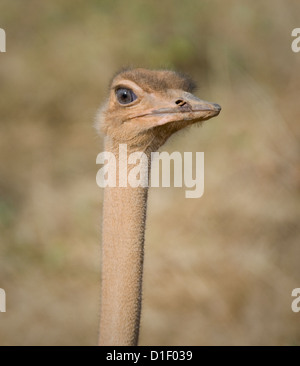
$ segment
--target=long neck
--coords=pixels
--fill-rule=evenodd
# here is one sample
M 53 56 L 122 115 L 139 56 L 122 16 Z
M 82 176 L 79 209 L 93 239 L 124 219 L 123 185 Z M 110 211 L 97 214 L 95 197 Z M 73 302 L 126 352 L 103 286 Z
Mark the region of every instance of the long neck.
M 146 213 L 147 197 L 148 189 L 141 187 L 134 188 L 128 185 L 125 187 L 106 187 L 104 191 L 102 257 L 102 293 L 100 323 L 100 345 L 111 345 L 116 346 L 137 345 L 138 340 L 140 319 L 144 248 L 144 240 Z M 107 137 L 105 145 L 105 151 L 113 152 L 117 159 L 117 170 L 119 165 L 119 146 L 114 145 Z

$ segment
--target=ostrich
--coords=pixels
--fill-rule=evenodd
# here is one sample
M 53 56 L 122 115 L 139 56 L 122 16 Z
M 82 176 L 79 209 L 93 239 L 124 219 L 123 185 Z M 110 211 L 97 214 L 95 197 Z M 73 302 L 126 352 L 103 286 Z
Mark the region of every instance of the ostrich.
M 206 102 L 197 98 L 191 93 L 194 89 L 194 84 L 189 78 L 172 71 L 139 69 L 124 70 L 115 76 L 111 84 L 109 98 L 98 114 L 97 125 L 99 129 L 105 136 L 105 151 L 112 152 L 116 157 L 118 164 L 124 164 L 119 157 L 119 144 L 127 144 L 127 155 L 136 152 L 143 152 L 148 157 L 162 146 L 172 134 L 192 124 L 209 119 L 219 114 L 221 107 L 217 104 Z M 102 251 L 102 282 L 99 345 L 124 346 L 137 345 L 140 325 L 142 282 L 144 250 L 144 238 L 148 187 L 128 187 L 106 187 L 104 191 L 103 212 Z M 145 170 L 150 171 L 151 167 L 149 163 Z

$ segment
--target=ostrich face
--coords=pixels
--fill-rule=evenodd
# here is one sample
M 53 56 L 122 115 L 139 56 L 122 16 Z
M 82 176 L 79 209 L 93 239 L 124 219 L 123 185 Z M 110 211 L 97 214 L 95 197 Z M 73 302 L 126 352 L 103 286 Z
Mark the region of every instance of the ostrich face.
M 189 125 L 209 119 L 219 114 L 221 107 L 217 104 L 206 102 L 194 96 L 191 92 L 193 89 L 193 83 L 188 79 L 174 72 L 168 71 L 153 71 L 141 69 L 136 69 L 123 72 L 117 75 L 112 82 L 110 92 L 110 96 L 107 102 L 100 111 L 100 125 L 103 132 L 118 142 L 122 142 L 148 146 L 155 141 L 159 148 L 173 133 Z

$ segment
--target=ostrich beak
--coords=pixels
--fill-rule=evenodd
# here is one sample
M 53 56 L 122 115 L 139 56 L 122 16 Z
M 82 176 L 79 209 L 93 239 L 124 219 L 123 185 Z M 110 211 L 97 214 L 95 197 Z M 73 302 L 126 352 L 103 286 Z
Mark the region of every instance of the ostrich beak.
M 198 98 L 192 94 L 187 92 L 182 92 L 180 97 L 167 103 L 168 105 L 164 107 L 158 109 L 152 110 L 150 115 L 159 117 L 158 125 L 162 125 L 171 122 L 188 121 L 192 123 L 203 121 L 218 115 L 221 110 L 221 106 L 215 103 L 205 101 Z

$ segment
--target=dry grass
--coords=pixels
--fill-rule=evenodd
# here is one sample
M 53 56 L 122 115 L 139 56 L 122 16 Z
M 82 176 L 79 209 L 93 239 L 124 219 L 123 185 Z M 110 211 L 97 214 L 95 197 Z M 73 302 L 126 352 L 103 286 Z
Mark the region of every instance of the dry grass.
M 200 128 L 194 128 L 174 137 L 164 148 L 169 151 L 205 151 L 205 195 L 200 199 L 186 200 L 183 189 L 151 189 L 146 237 L 144 301 L 140 344 L 148 345 L 297 345 L 300 341 L 300 315 L 291 311 L 291 290 L 300 286 L 300 210 L 299 125 L 300 55 L 291 52 L 291 30 L 299 25 L 300 4 L 296 1 L 229 1 L 225 4 L 221 1 L 131 1 L 129 5 L 121 1 L 70 1 L 50 2 L 1 0 L 0 25 L 7 32 L 7 54 L 0 54 L 0 230 L 0 286 L 7 292 L 7 313 L 0 313 L 0 345 L 94 345 L 97 340 L 100 285 L 100 232 L 102 192 L 96 185 L 96 157 L 103 147 L 92 126 L 96 110 L 105 97 L 111 75 L 122 66 L 169 67 L 191 74 L 199 84 L 198 96 L 220 103 L 223 108 L 221 115 Z

